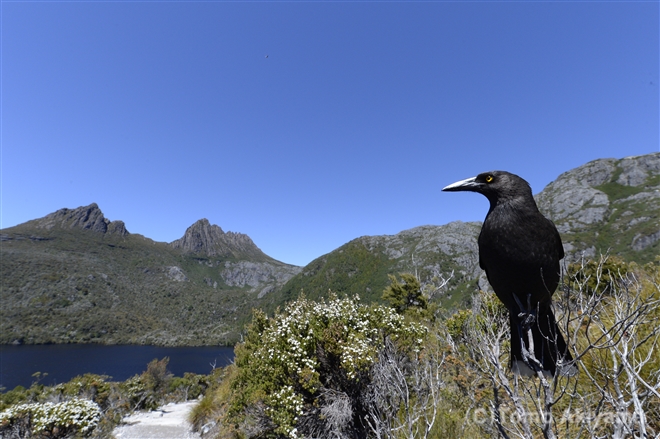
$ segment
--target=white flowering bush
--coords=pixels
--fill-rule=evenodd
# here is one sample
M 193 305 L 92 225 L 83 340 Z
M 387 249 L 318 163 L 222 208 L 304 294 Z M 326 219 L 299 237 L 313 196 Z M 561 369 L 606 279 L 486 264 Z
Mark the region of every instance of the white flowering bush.
M 58 403 L 35 403 L 15 405 L 5 410 L 0 413 L 0 431 L 9 429 L 13 426 L 19 426 L 28 430 L 34 436 L 45 432 L 50 434 L 50 437 L 64 437 L 73 433 L 78 433 L 86 435 L 92 432 L 96 427 L 101 417 L 101 410 L 97 403 L 84 399 L 74 399 Z
M 347 423 L 357 430 L 364 428 L 361 420 L 367 411 L 362 398 L 363 391 L 369 385 L 371 368 L 378 359 L 378 353 L 387 339 L 398 343 L 406 349 L 418 349 L 426 335 L 426 327 L 410 322 L 390 307 L 362 305 L 357 297 L 353 299 L 332 297 L 327 301 L 316 302 L 301 298 L 287 305 L 283 311 L 270 318 L 260 311 L 255 311 L 252 322 L 248 329 L 245 341 L 237 346 L 235 363 L 238 370 L 233 382 L 232 411 L 234 422 L 250 426 L 250 431 L 245 431 L 246 435 L 265 435 L 295 438 L 309 435 L 311 429 L 316 429 L 326 416 L 322 411 L 330 393 L 351 402 L 345 410 L 351 414 Z

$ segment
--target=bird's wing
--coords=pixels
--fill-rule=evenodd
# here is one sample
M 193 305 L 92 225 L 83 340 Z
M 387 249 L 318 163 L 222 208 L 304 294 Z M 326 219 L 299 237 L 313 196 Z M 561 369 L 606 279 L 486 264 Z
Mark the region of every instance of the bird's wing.
M 483 255 L 481 249 L 481 244 L 483 237 L 484 230 L 482 224 L 482 230 L 481 228 L 480 234 L 478 238 L 479 252 L 479 266 L 482 270 L 486 270 L 486 266 L 484 262 Z

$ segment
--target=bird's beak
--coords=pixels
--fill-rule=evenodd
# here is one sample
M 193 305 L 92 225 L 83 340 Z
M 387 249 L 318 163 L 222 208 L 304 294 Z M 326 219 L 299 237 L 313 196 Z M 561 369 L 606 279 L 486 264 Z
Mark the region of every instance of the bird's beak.
M 451 184 L 443 188 L 442 191 L 476 191 L 481 185 L 476 182 L 476 176 L 471 178 L 465 179 Z

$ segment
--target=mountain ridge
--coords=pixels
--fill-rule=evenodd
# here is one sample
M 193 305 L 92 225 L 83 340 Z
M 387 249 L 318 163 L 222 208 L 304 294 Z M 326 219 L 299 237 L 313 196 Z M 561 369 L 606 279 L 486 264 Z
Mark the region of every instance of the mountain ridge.
M 3 305 L 0 311 L 0 343 L 61 343 L 82 342 L 173 345 L 232 344 L 239 336 L 241 324 L 249 317 L 254 302 L 280 287 L 302 268 L 278 261 L 262 252 L 246 234 L 227 232 L 203 218 L 190 226 L 181 238 L 170 243 L 157 242 L 138 234 L 130 234 L 122 221 L 108 221 L 96 203 L 72 209 L 61 209 L 45 216 L 0 231 L 0 271 L 3 281 L 0 287 Z
M 35 219 L 10 228 L 20 227 L 24 228 L 33 227 L 37 229 L 43 229 L 50 230 L 56 227 L 61 228 L 75 229 L 78 228 L 91 230 L 103 234 L 108 233 L 123 236 L 129 234 L 123 221 L 111 221 L 106 218 L 96 203 L 93 203 L 87 206 L 82 206 L 73 209 L 65 208 L 60 209 L 41 218 Z

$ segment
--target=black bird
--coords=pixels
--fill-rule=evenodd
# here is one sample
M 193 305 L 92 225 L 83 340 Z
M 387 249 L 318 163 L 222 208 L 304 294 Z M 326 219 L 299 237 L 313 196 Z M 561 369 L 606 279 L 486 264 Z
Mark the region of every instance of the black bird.
M 478 239 L 480 267 L 485 270 L 488 279 L 497 296 L 508 309 L 511 328 L 511 366 L 515 373 L 531 375 L 538 371 L 554 376 L 557 371 L 562 375 L 572 375 L 577 372 L 566 344 L 557 325 L 551 306 L 551 298 L 559 283 L 560 273 L 559 261 L 565 256 L 560 236 L 553 222 L 542 215 L 538 209 L 528 182 L 516 175 L 503 171 L 492 171 L 448 185 L 442 191 L 469 191 L 481 193 L 488 198 L 490 205 Z M 528 329 L 531 329 L 536 362 L 524 352 L 529 352 Z

